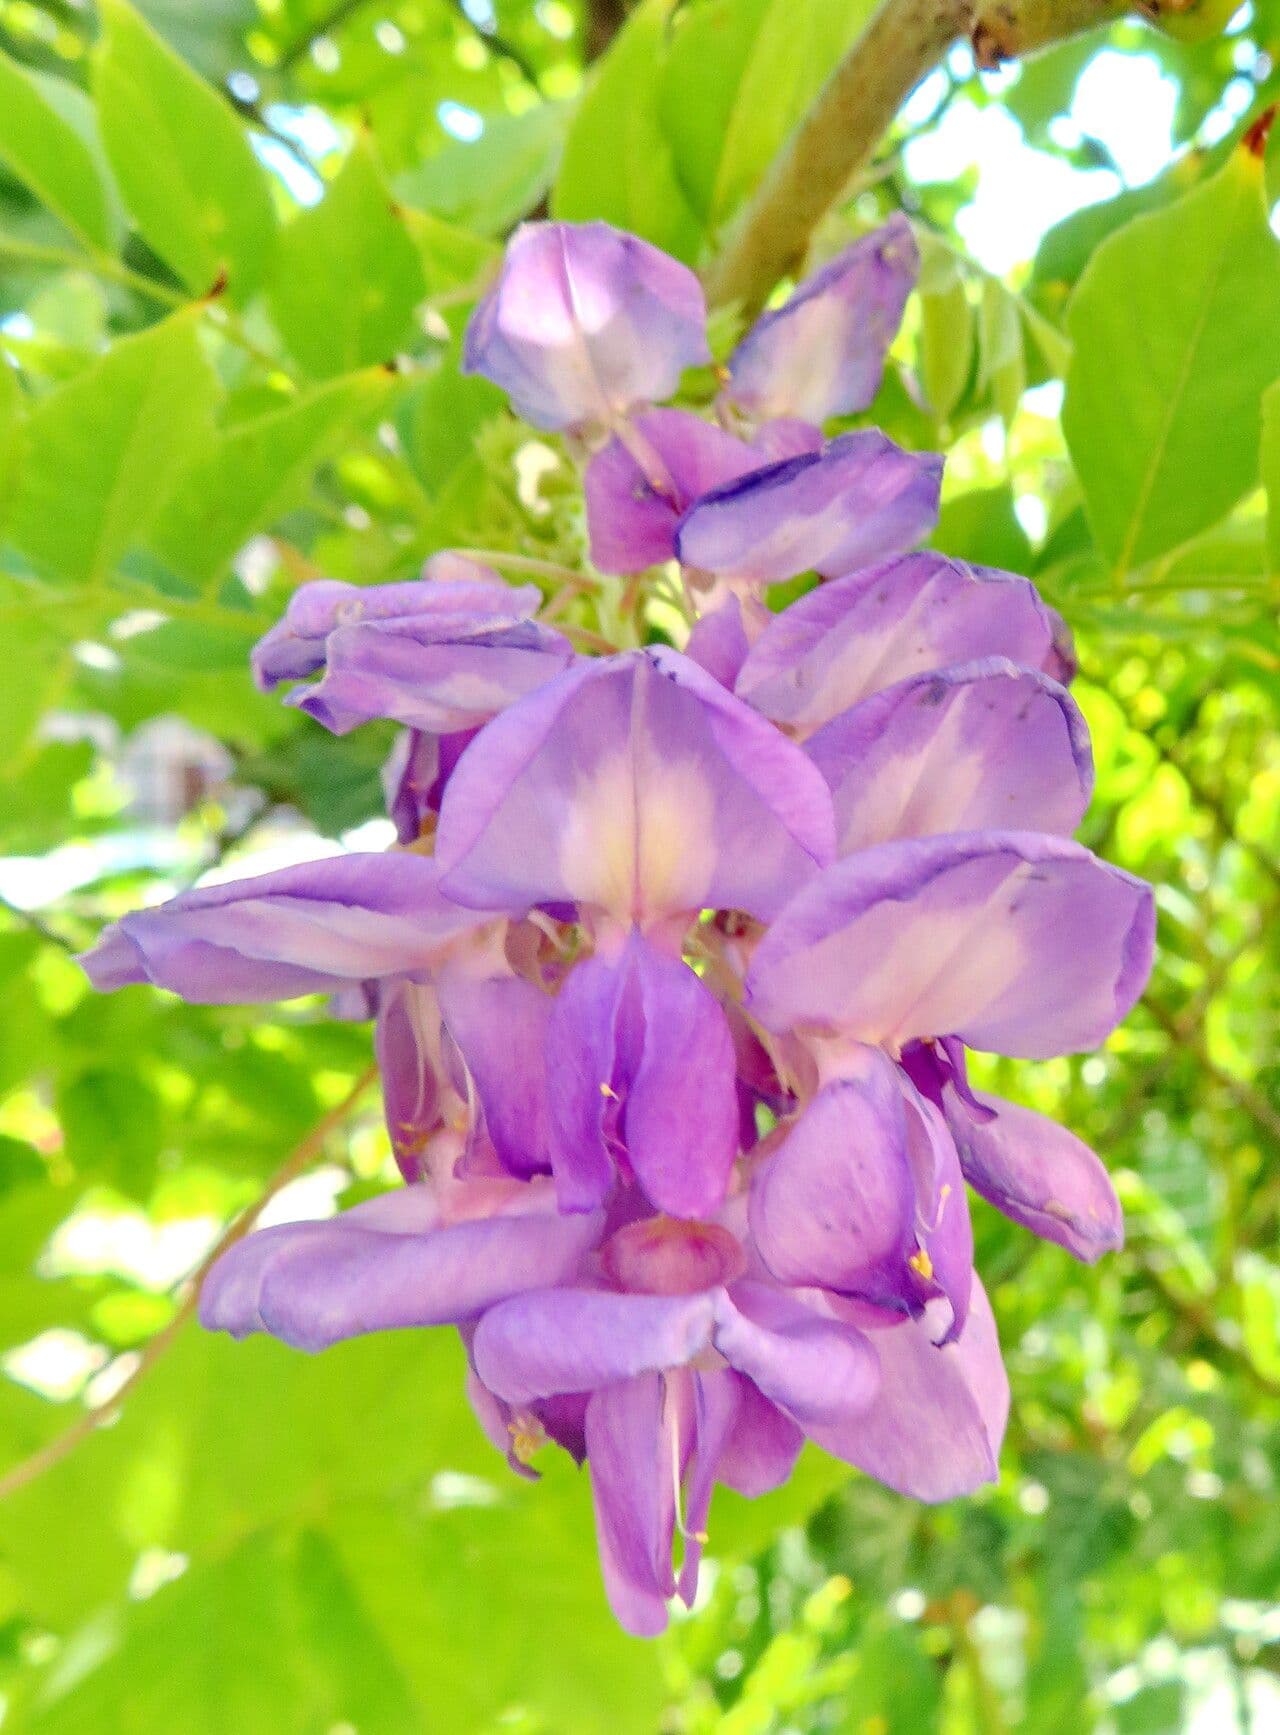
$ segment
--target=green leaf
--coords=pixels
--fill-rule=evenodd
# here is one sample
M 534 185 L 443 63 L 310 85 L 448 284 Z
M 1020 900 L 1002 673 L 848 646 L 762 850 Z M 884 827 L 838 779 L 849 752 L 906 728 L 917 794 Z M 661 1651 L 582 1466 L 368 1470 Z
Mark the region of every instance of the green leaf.
M 978 313 L 978 366 L 976 388 L 980 397 L 988 393 L 1007 428 L 1017 412 L 1026 383 L 1026 369 L 1021 318 L 1017 300 L 996 278 L 984 277 Z
M 1280 381 L 1276 381 L 1265 393 L 1262 400 L 1262 427 L 1260 460 L 1262 477 L 1267 493 L 1267 546 L 1271 571 L 1280 571 Z
M 220 575 L 252 535 L 267 528 L 302 499 L 317 469 L 350 437 L 357 426 L 369 423 L 396 389 L 398 382 L 380 370 L 342 378 L 307 393 L 286 406 L 219 432 L 211 446 L 182 477 L 177 489 L 162 509 L 148 537 L 149 545 L 175 573 L 204 588 Z
M 194 294 L 207 294 L 225 273 L 229 295 L 237 302 L 247 302 L 263 278 L 275 240 L 275 215 L 266 175 L 230 105 L 185 64 L 124 0 L 102 0 L 104 32 L 95 60 L 94 83 L 105 146 L 128 207 L 146 241 Z
M 58 1097 L 58 1109 L 68 1156 L 81 1173 L 106 1182 L 133 1197 L 145 1197 L 151 1189 L 161 1145 L 161 1115 L 155 1093 L 133 1073 L 94 1066 L 67 1082 Z
M 929 403 L 939 421 L 945 423 L 963 396 L 972 368 L 975 343 L 975 323 L 960 265 L 950 252 L 922 234 L 922 269 L 919 287 L 920 324 L 919 361 L 921 380 Z
M 80 240 L 92 248 L 113 251 L 118 230 L 113 189 L 96 135 L 92 106 L 75 86 L 34 73 L 0 52 L 0 158 Z
M 453 142 L 395 180 L 395 191 L 406 203 L 483 235 L 502 235 L 541 201 L 553 181 L 572 110 L 564 103 L 541 103 L 519 115 L 498 115 L 489 119 L 481 136 L 473 142 Z
M 149 523 L 166 489 L 209 437 L 217 384 L 198 346 L 194 314 L 184 313 L 112 346 L 93 366 L 40 401 L 26 418 L 25 461 L 10 516 L 9 534 L 40 570 L 52 578 L 84 583 L 103 579 Z
M 677 176 L 702 224 L 714 235 L 753 192 L 784 141 L 871 12 L 870 0 L 713 0 L 679 18 L 661 80 L 659 102 L 662 128 L 671 142 Z
M 408 336 L 415 308 L 427 292 L 420 256 L 365 144 L 357 144 L 321 202 L 300 214 L 282 234 L 269 293 L 272 316 L 293 357 L 314 376 L 326 377 L 389 361 Z
M 1260 395 L 1280 374 L 1280 249 L 1268 226 L 1261 161 L 1241 147 L 1217 176 L 1167 209 L 1139 218 L 1100 247 L 1072 299 L 1068 328 L 1075 348 L 1067 379 L 1063 429 L 1084 491 L 1089 520 L 1100 547 L 1121 574 L 1177 546 L 1219 520 L 1259 477 Z
M 658 108 L 670 0 L 642 0 L 596 69 L 566 140 L 560 173 L 551 201 L 554 217 L 572 221 L 602 219 L 637 234 L 685 261 L 696 259 L 702 242 L 702 229 L 680 184 Z

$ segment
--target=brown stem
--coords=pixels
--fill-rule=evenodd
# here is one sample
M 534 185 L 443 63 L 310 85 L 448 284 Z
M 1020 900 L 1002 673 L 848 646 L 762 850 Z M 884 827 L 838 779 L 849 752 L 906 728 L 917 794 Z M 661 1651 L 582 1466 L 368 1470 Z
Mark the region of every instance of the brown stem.
M 775 284 L 802 260 L 815 227 L 870 156 L 909 94 L 959 37 L 969 38 L 978 66 L 987 69 L 1123 15 L 1132 8 L 1118 0 L 885 0 L 834 71 L 778 156 L 705 276 L 711 304 L 739 303 L 750 313 L 761 305 Z M 1152 16 L 1161 0 L 1149 0 L 1145 15 Z
M 0 1501 L 9 1497 L 63 1460 L 85 1439 L 118 1413 L 121 1403 L 159 1361 L 196 1310 L 202 1281 L 220 1256 L 252 1229 L 269 1201 L 320 1154 L 330 1135 L 339 1127 L 378 1074 L 373 1065 L 364 1071 L 339 1103 L 323 1115 L 293 1149 L 257 1199 L 235 1218 L 199 1267 L 186 1282 L 190 1285 L 171 1319 L 145 1345 L 134 1368 L 109 1399 L 85 1411 L 75 1423 L 0 1477 Z

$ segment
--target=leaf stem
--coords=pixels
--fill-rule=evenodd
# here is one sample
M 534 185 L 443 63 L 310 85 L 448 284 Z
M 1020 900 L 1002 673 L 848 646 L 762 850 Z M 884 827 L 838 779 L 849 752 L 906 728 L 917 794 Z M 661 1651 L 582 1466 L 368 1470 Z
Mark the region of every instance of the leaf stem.
M 131 1372 L 110 1398 L 85 1411 L 72 1425 L 0 1477 L 0 1501 L 12 1495 L 64 1460 L 80 1443 L 117 1415 L 123 1399 L 136 1388 L 164 1355 L 196 1311 L 202 1282 L 220 1256 L 251 1231 L 267 1204 L 321 1153 L 329 1137 L 340 1127 L 377 1076 L 377 1067 L 372 1065 L 361 1074 L 341 1101 L 319 1118 L 276 1171 L 259 1197 L 235 1218 L 200 1265 L 186 1281 L 189 1286 L 171 1319 L 147 1342 Z

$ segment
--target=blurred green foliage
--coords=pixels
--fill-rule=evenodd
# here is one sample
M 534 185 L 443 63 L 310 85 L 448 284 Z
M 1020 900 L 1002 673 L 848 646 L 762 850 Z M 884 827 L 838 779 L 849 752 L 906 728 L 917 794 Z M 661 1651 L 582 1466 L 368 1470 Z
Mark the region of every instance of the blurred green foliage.
M 581 565 L 584 530 L 557 443 L 528 440 L 488 386 L 457 374 L 458 337 L 508 227 L 529 212 L 608 217 L 704 262 L 868 10 L 864 0 L 642 0 L 598 67 L 586 67 L 626 9 L 553 0 L 102 0 L 0 0 L 0 604 L 8 662 L 0 709 L 0 1267 L 0 1475 L 56 1441 L 137 1372 L 118 1415 L 0 1503 L 0 1724 L 25 1735 L 339 1735 L 834 1731 L 837 1735 L 1280 1728 L 1280 1192 L 1276 1044 L 1280 445 L 1277 261 L 1262 163 L 1237 145 L 1243 121 L 1273 94 L 1280 9 L 1256 0 L 1227 34 L 1193 46 L 1117 23 L 984 85 L 954 55 L 814 240 L 818 259 L 899 203 L 918 220 L 926 270 L 872 418 L 902 442 L 950 452 L 939 547 L 1030 572 L 1077 630 L 1100 775 L 1084 841 L 1160 887 L 1160 960 L 1147 998 L 1102 1056 L 990 1071 L 1001 1089 L 1062 1118 L 1105 1154 L 1128 1208 L 1127 1250 L 1085 1271 L 976 1204 L 980 1256 L 1009 1359 L 1015 1406 L 999 1489 L 941 1510 L 918 1509 L 814 1455 L 779 1496 L 716 1507 L 706 1605 L 651 1646 L 618 1634 L 599 1591 L 585 1481 L 560 1464 L 532 1489 L 507 1476 L 465 1409 L 457 1348 L 443 1335 L 358 1342 L 310 1360 L 265 1342 L 236 1347 L 183 1327 L 183 1284 L 223 1226 L 302 1156 L 322 1159 L 295 1211 L 356 1197 L 386 1181 L 388 1157 L 370 1092 L 325 1138 L 304 1142 L 368 1067 L 369 1032 L 301 1001 L 282 1009 L 192 1009 L 145 990 L 95 998 L 67 955 L 114 913 L 267 848 L 317 847 L 378 815 L 382 737 L 335 742 L 249 686 L 245 654 L 302 577 L 403 578 L 440 546 L 479 545 Z M 980 269 L 956 229 L 975 177 L 913 178 L 910 146 L 963 106 L 1004 105 L 1049 167 L 1108 167 L 1106 143 L 1062 126 L 1081 77 L 1102 50 L 1155 59 L 1174 90 L 1173 163 L 1062 220 L 1006 279 Z

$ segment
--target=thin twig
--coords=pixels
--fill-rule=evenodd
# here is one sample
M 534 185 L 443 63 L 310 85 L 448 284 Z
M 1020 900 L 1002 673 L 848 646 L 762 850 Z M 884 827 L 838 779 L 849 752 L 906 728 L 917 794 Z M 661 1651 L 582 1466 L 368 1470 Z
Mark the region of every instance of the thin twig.
M 70 1427 L 0 1477 L 0 1501 L 22 1489 L 68 1456 L 80 1443 L 117 1415 L 123 1399 L 149 1374 L 196 1311 L 202 1282 L 218 1258 L 252 1229 L 268 1203 L 320 1154 L 329 1137 L 342 1123 L 378 1074 L 375 1065 L 363 1071 L 341 1102 L 324 1114 L 289 1154 L 256 1201 L 237 1216 L 186 1283 L 190 1285 L 170 1321 L 146 1343 L 133 1370 L 109 1399 L 85 1411 Z
M 541 95 L 541 88 L 536 68 L 521 48 L 496 28 L 490 29 L 484 27 L 471 17 L 462 0 L 445 0 L 450 9 L 490 52 L 509 63 L 530 86 L 535 92 Z
M 0 908 L 13 919 L 28 928 L 43 940 L 71 954 L 77 953 L 81 948 L 66 936 L 53 929 L 35 912 L 15 904 L 8 898 L 0 894 Z
M 345 23 L 365 4 L 367 0 L 338 0 L 334 6 L 285 49 L 275 67 L 276 72 L 288 72 L 306 57 L 317 42 Z

